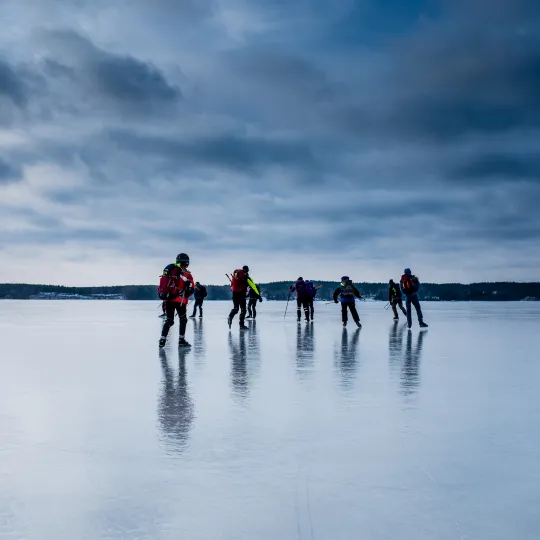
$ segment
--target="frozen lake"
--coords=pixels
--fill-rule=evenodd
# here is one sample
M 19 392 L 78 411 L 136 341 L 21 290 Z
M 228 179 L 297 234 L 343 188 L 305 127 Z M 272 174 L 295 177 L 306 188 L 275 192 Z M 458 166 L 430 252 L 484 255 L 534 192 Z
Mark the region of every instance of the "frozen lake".
M 540 303 L 422 303 L 428 330 L 406 329 L 403 318 L 396 325 L 381 303 L 358 303 L 363 329 L 342 328 L 338 306 L 317 304 L 314 324 L 296 324 L 294 307 L 283 321 L 284 302 L 260 303 L 257 321 L 241 334 L 236 321 L 230 333 L 225 320 L 231 304 L 206 302 L 204 321 L 190 320 L 186 338 L 194 345 L 190 351 L 176 349 L 177 322 L 165 351 L 157 350 L 161 324 L 157 302 L 39 301 L 0 301 L 0 538 L 41 540 L 148 539 L 230 540 L 365 539 L 433 540 L 452 539 L 537 540 L 540 536 L 540 346 Z

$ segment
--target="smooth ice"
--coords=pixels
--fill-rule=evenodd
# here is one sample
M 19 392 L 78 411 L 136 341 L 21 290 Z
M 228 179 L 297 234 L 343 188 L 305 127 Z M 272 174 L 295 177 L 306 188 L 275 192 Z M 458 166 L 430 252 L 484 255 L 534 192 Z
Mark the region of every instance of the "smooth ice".
M 284 302 L 260 303 L 258 318 L 241 334 L 236 321 L 229 333 L 225 318 L 231 305 L 224 302 L 205 302 L 205 319 L 189 322 L 187 337 L 194 349 L 177 351 L 178 323 L 172 328 L 170 341 L 163 353 L 158 351 L 160 328 L 158 302 L 70 301 L 1 301 L 0 306 L 0 539 L 269 539 L 537 540 L 540 536 L 540 410 L 539 303 L 422 303 L 429 330 L 406 329 L 402 318 L 396 325 L 382 303 L 358 303 L 363 329 L 342 328 L 338 306 L 318 304 L 314 324 L 297 324 L 294 306 L 284 322 Z

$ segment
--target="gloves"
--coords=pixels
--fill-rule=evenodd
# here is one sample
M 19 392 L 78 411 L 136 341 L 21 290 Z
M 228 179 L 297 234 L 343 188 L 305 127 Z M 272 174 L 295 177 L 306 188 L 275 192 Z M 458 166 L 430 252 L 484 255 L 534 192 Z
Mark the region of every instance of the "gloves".
M 263 300 L 263 298 L 261 297 L 259 297 L 259 302 L 262 302 Z

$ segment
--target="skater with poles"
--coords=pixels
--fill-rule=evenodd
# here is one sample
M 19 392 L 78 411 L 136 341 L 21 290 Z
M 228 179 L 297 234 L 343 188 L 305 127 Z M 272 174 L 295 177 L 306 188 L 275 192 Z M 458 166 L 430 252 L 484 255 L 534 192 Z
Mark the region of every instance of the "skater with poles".
M 389 306 L 391 306 L 394 314 L 394 321 L 400 320 L 399 319 L 397 308 L 397 305 L 406 317 L 407 313 L 403 306 L 402 295 L 400 288 L 391 278 L 389 281 Z

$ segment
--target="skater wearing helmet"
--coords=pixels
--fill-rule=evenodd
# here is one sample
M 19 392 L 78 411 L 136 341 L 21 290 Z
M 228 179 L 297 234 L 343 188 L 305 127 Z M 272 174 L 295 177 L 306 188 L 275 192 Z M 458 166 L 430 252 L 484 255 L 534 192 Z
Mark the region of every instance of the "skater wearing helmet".
M 417 292 L 418 293 L 420 286 L 418 278 L 414 276 L 409 268 L 405 268 L 404 273 L 401 278 L 400 283 L 401 292 L 406 296 L 406 303 L 407 323 L 409 330 L 412 325 L 412 309 L 411 305 L 414 305 L 417 314 L 420 327 L 424 328 L 429 326 L 423 321 L 423 316 Z
M 158 295 L 165 303 L 166 320 L 163 326 L 161 338 L 159 342 L 159 347 L 164 347 L 166 343 L 167 337 L 170 329 L 174 324 L 174 317 L 176 311 L 180 320 L 179 338 L 178 347 L 188 347 L 192 346 L 185 340 L 185 332 L 187 324 L 187 305 L 194 289 L 194 283 L 192 275 L 187 269 L 189 265 L 189 256 L 184 253 L 180 253 L 176 258 L 176 263 L 167 265 L 163 272 L 158 289 Z
M 230 313 L 228 319 L 229 328 L 231 328 L 234 317 L 240 311 L 239 325 L 241 329 L 246 329 L 248 328 L 244 323 L 246 315 L 246 294 L 249 287 L 259 296 L 259 291 L 256 285 L 251 279 L 249 275 L 249 266 L 243 266 L 242 269 L 238 269 L 233 272 L 231 282 L 232 297 L 233 303 L 233 308 Z
M 333 297 L 335 303 L 338 303 L 338 296 L 341 303 L 343 327 L 347 327 L 348 316 L 347 309 L 349 309 L 352 317 L 357 326 L 361 328 L 361 324 L 357 310 L 355 306 L 355 298 L 362 299 L 361 295 L 348 276 L 343 276 L 341 279 L 341 283 L 334 292 Z
M 301 311 L 303 307 L 305 317 L 305 321 L 309 323 L 310 317 L 310 308 L 309 304 L 310 296 L 310 292 L 305 281 L 304 281 L 302 277 L 299 277 L 294 285 L 290 286 L 290 292 L 296 292 L 297 308 L 297 321 L 300 322 L 301 320 Z

